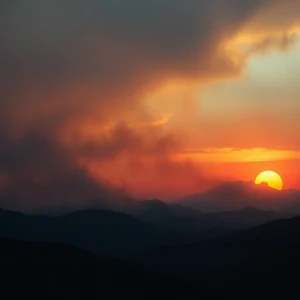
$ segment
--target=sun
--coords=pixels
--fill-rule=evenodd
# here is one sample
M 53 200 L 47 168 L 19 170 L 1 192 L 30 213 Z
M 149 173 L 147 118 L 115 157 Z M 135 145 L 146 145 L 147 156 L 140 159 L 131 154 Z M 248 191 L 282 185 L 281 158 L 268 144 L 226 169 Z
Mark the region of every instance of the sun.
M 277 173 L 273 171 L 263 171 L 257 176 L 255 180 L 255 184 L 267 183 L 269 187 L 278 190 L 282 190 L 283 186 L 283 181 L 280 175 Z

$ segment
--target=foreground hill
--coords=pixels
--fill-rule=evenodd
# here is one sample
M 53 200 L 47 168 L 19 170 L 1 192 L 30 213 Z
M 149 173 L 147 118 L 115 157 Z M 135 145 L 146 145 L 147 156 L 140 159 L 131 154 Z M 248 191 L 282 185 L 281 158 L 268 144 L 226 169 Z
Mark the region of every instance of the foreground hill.
M 199 299 L 269 299 L 274 298 L 293 299 L 298 293 L 298 279 L 297 274 L 300 267 L 300 246 L 296 245 L 270 251 L 258 256 L 252 256 L 242 263 L 208 271 L 188 272 L 181 272 L 177 270 L 176 276 L 156 271 L 149 271 L 141 267 L 106 257 L 100 257 L 75 247 L 57 243 L 37 243 L 0 239 L 0 262 L 1 296 L 8 299 L 25 298 L 40 299 L 121 299 L 119 298 L 159 300 L 172 299 L 186 300 Z
M 185 274 L 185 278 L 195 285 L 201 283 L 204 294 L 208 294 L 208 299 L 226 299 L 230 300 L 251 299 L 294 299 L 299 293 L 298 273 L 300 268 L 300 245 L 295 245 L 282 248 L 276 250 L 268 251 L 262 255 L 254 256 L 239 264 L 232 265 L 207 272 L 190 273 Z
M 159 248 L 154 251 L 150 251 L 140 256 L 139 261 L 145 264 L 155 268 L 171 271 L 183 271 L 187 272 L 194 271 L 201 271 L 230 266 L 230 267 L 238 265 L 253 257 L 261 256 L 281 248 L 286 248 L 300 245 L 300 217 L 296 217 L 292 219 L 284 219 L 275 221 L 247 230 L 243 231 L 227 236 L 208 241 L 198 243 Z
M 180 299 L 194 299 L 191 294 L 197 295 L 196 290 L 190 285 L 173 277 L 162 276 L 161 274 L 147 271 L 140 267 L 109 258 L 96 256 L 84 250 L 75 247 L 57 243 L 35 243 L 4 239 L 0 239 L 0 262 L 1 296 L 9 295 L 11 299 L 18 296 L 23 297 L 32 297 L 39 299 L 118 299 L 122 297 L 134 299 L 165 299 L 169 296 L 176 297 Z

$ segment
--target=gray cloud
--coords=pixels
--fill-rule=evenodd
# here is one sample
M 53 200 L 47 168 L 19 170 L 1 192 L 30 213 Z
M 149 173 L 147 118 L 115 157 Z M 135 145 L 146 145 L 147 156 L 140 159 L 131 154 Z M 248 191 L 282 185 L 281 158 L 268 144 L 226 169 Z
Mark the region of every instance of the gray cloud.
M 275 4 L 280 0 L 187 0 L 183 1 L 165 0 L 53 0 L 1 1 L 0 20 L 0 142 L 0 170 L 19 184 L 21 179 L 45 178 L 51 187 L 53 177 L 57 181 L 72 178 L 74 173 L 83 174 L 84 182 L 90 178 L 78 165 L 78 156 L 99 157 L 109 158 L 125 150 L 140 155 L 145 152 L 165 152 L 169 145 L 173 145 L 173 139 L 169 139 L 162 133 L 148 133 L 148 141 L 154 142 L 152 146 L 145 146 L 139 135 L 126 127 L 118 128 L 111 137 L 96 141 L 86 141 L 81 145 L 74 145 L 74 149 L 64 142 L 68 132 L 88 119 L 97 121 L 99 125 L 104 125 L 109 121 L 120 122 L 135 111 L 139 112 L 140 101 L 146 92 L 155 88 L 170 78 L 207 80 L 217 77 L 238 75 L 242 66 L 232 61 L 222 47 L 224 41 L 239 31 L 242 26 L 258 11 L 267 5 Z

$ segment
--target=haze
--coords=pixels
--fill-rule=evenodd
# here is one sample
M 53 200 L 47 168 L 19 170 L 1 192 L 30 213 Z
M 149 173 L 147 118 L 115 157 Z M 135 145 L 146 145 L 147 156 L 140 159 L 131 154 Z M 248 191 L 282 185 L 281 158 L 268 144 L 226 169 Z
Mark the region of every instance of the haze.
M 0 177 L 2 205 L 16 208 L 83 203 L 99 196 L 114 199 L 120 195 L 144 199 L 155 197 L 167 200 L 206 191 L 225 182 L 238 181 L 253 181 L 262 170 L 273 169 L 283 177 L 285 189 L 299 189 L 299 101 L 300 20 L 299 16 L 300 2 L 289 0 L 225 0 L 199 1 L 189 0 L 178 2 L 167 0 L 142 1 L 100 0 L 73 1 L 15 0 L 1 2 L 0 57 L 1 64 L 0 103 Z

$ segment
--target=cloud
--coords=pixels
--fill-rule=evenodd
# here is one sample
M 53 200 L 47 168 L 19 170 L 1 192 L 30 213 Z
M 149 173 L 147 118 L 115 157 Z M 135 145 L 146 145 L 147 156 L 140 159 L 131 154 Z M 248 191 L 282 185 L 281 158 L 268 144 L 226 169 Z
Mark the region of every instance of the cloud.
M 269 1 L 269 5 L 266 6 L 262 9 L 256 14 L 246 23 L 244 27 L 244 31 L 250 33 L 255 34 L 256 36 L 268 34 L 271 35 L 277 32 L 292 32 L 299 31 L 300 27 L 300 20 L 299 16 L 300 2 L 299 0 L 292 0 L 286 1 L 281 0 L 277 1 Z
M 193 81 L 202 84 L 208 81 L 239 75 L 246 61 L 243 55 L 227 47 L 228 41 L 239 33 L 250 20 L 263 9 L 281 1 L 274 0 L 213 0 L 207 1 L 139 0 L 59 0 L 48 1 L 44 0 L 13 1 L 1 1 L 0 23 L 0 127 L 0 169 L 3 174 L 18 186 L 23 186 L 20 182 L 33 181 L 54 188 L 52 182 L 65 182 L 68 178 L 78 186 L 80 181 L 87 183 L 101 187 L 102 178 L 95 183 L 95 168 L 102 175 L 116 173 L 118 167 L 125 166 L 134 169 L 132 163 L 150 167 L 148 161 L 155 157 L 156 164 L 151 176 L 161 179 L 157 172 L 173 179 L 168 183 L 179 184 L 182 174 L 195 178 L 194 182 L 203 177 L 186 164 L 172 165 L 169 155 L 171 149 L 176 151 L 179 132 L 163 128 L 169 121 L 168 111 L 162 118 L 149 114 L 143 103 L 144 98 L 171 81 Z
M 79 166 L 75 160 L 68 155 L 66 151 L 48 137 L 39 135 L 33 133 L 15 141 L 8 137 L 5 141 L 2 136 L 0 152 L 0 168 L 2 173 L 2 188 L 0 191 L 1 205 L 7 208 L 27 210 L 34 209 L 41 209 L 47 207 L 62 205 L 67 206 L 80 206 L 96 198 L 115 201 L 119 198 L 126 198 L 127 195 L 104 180 L 97 182 L 93 181 L 87 172 Z
M 276 48 L 281 51 L 287 51 L 289 50 L 295 45 L 297 40 L 297 36 L 294 34 L 289 35 L 285 34 L 282 35 L 273 37 L 267 37 L 262 39 L 261 41 L 253 43 L 248 47 L 247 51 L 249 55 L 250 55 L 258 53 L 262 53 L 262 54 L 266 53 L 271 49 L 276 49 Z
M 182 153 L 178 155 L 180 159 L 185 159 L 188 157 L 195 161 L 209 163 L 207 162 L 220 163 L 228 163 L 233 162 L 237 163 L 244 162 L 260 162 L 290 160 L 298 160 L 300 157 L 300 152 L 295 150 L 280 149 L 256 148 L 205 148 L 203 149 L 187 149 Z

